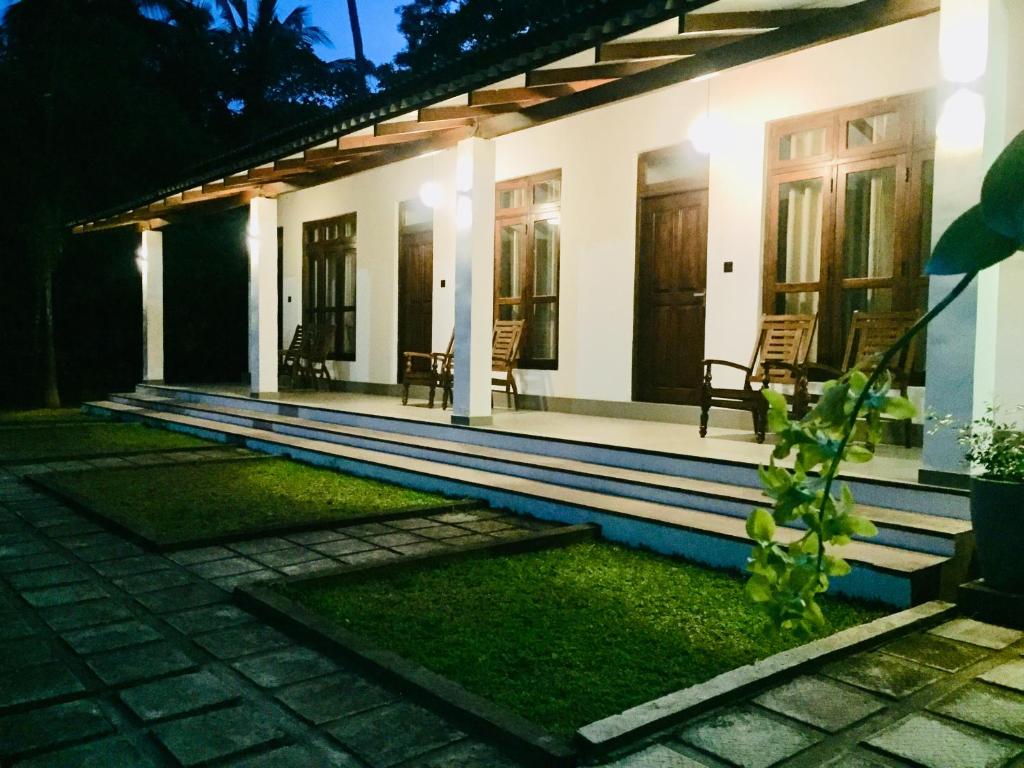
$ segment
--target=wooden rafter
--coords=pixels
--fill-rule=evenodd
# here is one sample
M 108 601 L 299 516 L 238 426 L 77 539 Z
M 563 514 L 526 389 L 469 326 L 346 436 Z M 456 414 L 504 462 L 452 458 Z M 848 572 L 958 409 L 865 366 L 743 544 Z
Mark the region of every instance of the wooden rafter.
M 563 97 L 584 90 L 611 82 L 607 78 L 541 86 L 527 87 L 513 87 L 497 89 L 486 89 L 474 91 L 470 94 L 469 100 L 470 106 L 514 104 L 519 105 L 526 105 Z
M 599 48 L 598 59 L 602 62 L 631 60 L 670 56 L 691 56 L 711 49 L 745 40 L 752 36 L 760 33 L 765 30 L 752 30 L 732 33 L 690 33 L 674 36 L 632 40 L 607 43 Z
M 413 133 L 419 133 L 427 131 L 436 131 L 473 126 L 475 122 L 472 118 L 458 118 L 433 121 L 425 124 L 415 120 L 402 121 L 389 123 L 378 123 L 375 127 L 375 136 L 379 137 Z
M 612 80 L 630 77 L 639 73 L 676 61 L 675 57 L 655 60 L 611 62 L 579 66 L 532 70 L 527 75 L 527 86 L 545 86 L 559 84 L 569 84 L 600 79 Z
M 680 21 L 680 31 L 688 33 L 693 32 L 710 32 L 728 30 L 765 30 L 804 22 L 816 16 L 834 9 L 818 8 L 787 9 L 729 12 L 694 12 L 684 15 Z

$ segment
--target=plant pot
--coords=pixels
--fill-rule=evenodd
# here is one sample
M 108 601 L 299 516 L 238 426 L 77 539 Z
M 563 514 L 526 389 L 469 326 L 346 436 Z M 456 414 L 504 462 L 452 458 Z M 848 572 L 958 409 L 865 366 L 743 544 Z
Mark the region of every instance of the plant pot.
M 1024 483 L 1008 482 L 977 477 L 972 477 L 971 482 L 971 516 L 981 574 L 987 587 L 1001 591 L 1024 594 L 1024 509 Z

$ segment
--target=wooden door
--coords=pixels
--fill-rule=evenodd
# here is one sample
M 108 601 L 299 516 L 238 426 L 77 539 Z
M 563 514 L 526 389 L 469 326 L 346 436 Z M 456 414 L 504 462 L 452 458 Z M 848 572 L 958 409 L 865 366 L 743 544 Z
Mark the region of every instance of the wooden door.
M 688 404 L 698 403 L 704 354 L 708 190 L 698 190 L 641 199 L 638 253 L 637 318 L 634 351 L 634 398 L 642 401 Z
M 431 229 L 422 229 L 403 232 L 400 236 L 398 295 L 399 301 L 398 364 L 398 381 L 402 379 L 403 352 L 408 351 L 428 353 L 432 351 L 433 236 Z

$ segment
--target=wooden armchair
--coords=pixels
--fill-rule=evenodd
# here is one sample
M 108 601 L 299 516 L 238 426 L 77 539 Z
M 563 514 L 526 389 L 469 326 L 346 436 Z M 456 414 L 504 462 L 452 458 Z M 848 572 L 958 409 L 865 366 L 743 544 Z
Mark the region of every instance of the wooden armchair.
M 752 415 L 755 435 L 758 442 L 763 442 L 766 434 L 768 405 L 760 390 L 772 384 L 793 385 L 793 394 L 790 398 L 795 416 L 800 416 L 806 409 L 805 364 L 817 322 L 817 315 L 763 315 L 757 341 L 749 366 L 725 360 L 707 359 L 703 362 L 705 371 L 701 394 L 700 437 L 706 437 L 710 409 L 713 407 L 749 411 Z M 712 383 L 713 366 L 729 367 L 744 372 L 743 388 L 738 389 L 718 387 Z
M 446 387 L 447 378 L 450 374 L 454 337 L 454 330 L 444 353 L 403 352 L 403 367 L 402 380 L 403 390 L 402 405 L 408 404 L 409 387 L 413 385 L 420 385 L 429 387 L 429 408 L 434 406 L 436 388 L 440 387 L 443 392 L 447 392 Z
M 326 362 L 334 346 L 336 334 L 336 325 L 314 327 L 303 355 L 302 365 L 303 375 L 312 387 L 318 387 L 318 381 L 325 381 L 330 389 L 331 375 Z
M 856 368 L 866 373 L 873 372 L 881 355 L 907 331 L 919 318 L 918 311 L 875 313 L 854 311 L 851 321 L 841 370 L 820 363 L 810 363 L 806 366 L 809 376 L 818 373 L 833 378 L 837 378 Z M 894 359 L 889 368 L 893 383 L 903 397 L 907 397 L 910 380 L 916 357 L 916 338 Z M 904 445 L 910 447 L 911 439 L 910 420 L 904 420 Z M 809 393 L 804 396 L 806 402 L 811 403 L 819 397 Z
M 492 387 L 499 386 L 504 387 L 507 399 L 508 406 L 518 408 L 518 390 L 514 375 L 514 370 L 518 364 L 525 324 L 523 320 L 495 321 L 492 333 Z M 453 400 L 453 356 L 448 354 L 440 370 L 443 389 L 442 409 L 445 409 Z
M 522 343 L 525 320 L 500 320 L 495 323 L 492 338 L 492 386 L 504 387 L 508 407 L 514 407 L 518 411 L 518 390 L 514 375 L 514 370 L 518 364 Z
M 300 365 L 304 351 L 305 335 L 303 325 L 297 324 L 291 342 L 287 349 L 280 350 L 279 357 L 279 376 L 288 376 L 293 382 L 300 372 Z

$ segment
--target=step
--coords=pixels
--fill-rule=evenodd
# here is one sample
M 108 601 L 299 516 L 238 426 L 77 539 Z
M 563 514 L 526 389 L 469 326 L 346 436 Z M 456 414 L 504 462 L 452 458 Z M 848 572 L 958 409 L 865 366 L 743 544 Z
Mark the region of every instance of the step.
M 472 445 L 464 443 L 333 424 L 295 417 L 259 413 L 248 409 L 180 402 L 172 398 L 138 394 L 111 396 L 117 402 L 289 434 L 415 457 L 438 460 L 579 489 L 691 508 L 745 519 L 753 506 L 766 506 L 769 500 L 756 488 L 596 464 L 582 461 Z M 880 533 L 872 541 L 917 551 L 949 556 L 970 547 L 971 525 L 966 521 L 868 505 L 858 505 L 858 512 L 875 522 Z
M 597 522 L 606 538 L 681 556 L 715 567 L 743 569 L 750 547 L 743 521 L 729 516 L 564 487 L 508 475 L 295 436 L 108 401 L 87 404 L 93 410 L 205 437 L 240 442 L 249 448 L 355 474 L 453 496 L 479 498 L 493 506 L 540 518 L 568 523 Z M 853 565 L 852 573 L 834 583 L 834 591 L 895 606 L 905 606 L 932 599 L 947 587 L 959 564 L 956 559 L 898 549 L 880 544 L 854 542 L 842 548 L 841 555 Z M 779 539 L 789 541 L 799 537 L 799 530 L 781 529 Z
M 695 455 L 521 433 L 495 428 L 467 427 L 409 418 L 362 413 L 317 405 L 309 405 L 163 385 L 139 385 L 137 394 L 171 398 L 182 404 L 241 409 L 264 416 L 292 416 L 328 424 L 361 428 L 419 438 L 434 438 L 481 447 L 516 451 L 531 455 L 579 460 L 594 464 L 756 488 L 760 485 L 756 463 Z M 849 484 L 860 503 L 895 508 L 936 516 L 969 519 L 968 496 L 964 491 L 912 483 L 844 474 L 841 479 Z

